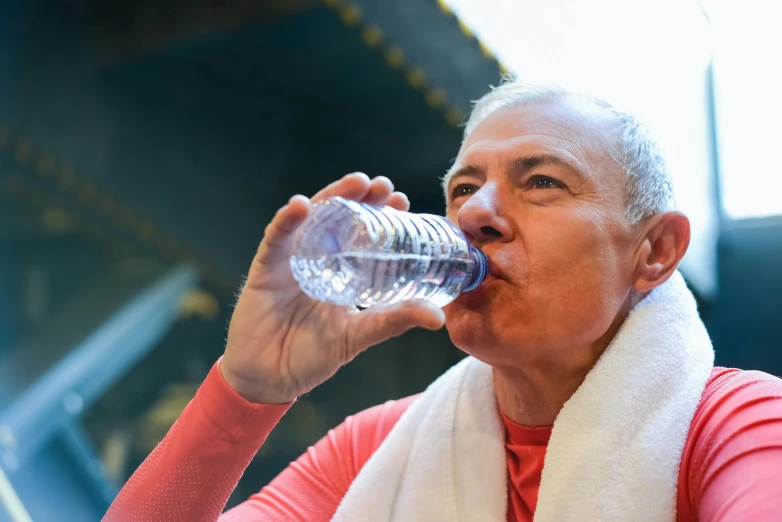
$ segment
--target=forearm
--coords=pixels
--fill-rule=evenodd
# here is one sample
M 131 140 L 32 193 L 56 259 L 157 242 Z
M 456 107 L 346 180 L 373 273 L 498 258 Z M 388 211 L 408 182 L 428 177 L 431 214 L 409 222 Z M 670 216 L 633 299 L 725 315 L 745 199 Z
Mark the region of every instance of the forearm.
M 236 394 L 219 375 L 219 370 L 216 364 L 199 391 L 163 440 L 138 469 L 123 488 L 104 518 L 108 522 L 131 520 L 143 520 L 156 521 L 217 520 L 233 490 L 250 462 L 289 405 L 269 406 L 249 403 Z

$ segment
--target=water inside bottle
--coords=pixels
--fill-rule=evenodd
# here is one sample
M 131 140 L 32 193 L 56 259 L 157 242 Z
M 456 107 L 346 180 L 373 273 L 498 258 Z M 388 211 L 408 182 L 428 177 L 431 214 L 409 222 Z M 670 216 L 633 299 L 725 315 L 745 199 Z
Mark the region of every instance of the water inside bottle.
M 294 241 L 290 263 L 293 275 L 306 295 L 322 301 L 347 305 L 369 306 L 415 298 L 425 299 L 441 306 L 449 303 L 470 285 L 477 284 L 474 276 L 485 275 L 486 264 L 476 257 L 466 239 L 457 227 L 442 217 L 425 214 L 415 215 L 385 207 L 379 208 L 340 198 L 332 198 L 315 206 L 311 215 L 301 226 Z
M 291 265 L 304 292 L 311 297 L 337 304 L 368 306 L 385 303 L 391 303 L 413 298 L 423 298 L 441 307 L 448 304 L 459 295 L 467 283 L 474 267 L 472 259 L 452 258 L 433 259 L 429 256 L 388 252 L 371 252 L 361 251 L 308 257 L 292 256 Z

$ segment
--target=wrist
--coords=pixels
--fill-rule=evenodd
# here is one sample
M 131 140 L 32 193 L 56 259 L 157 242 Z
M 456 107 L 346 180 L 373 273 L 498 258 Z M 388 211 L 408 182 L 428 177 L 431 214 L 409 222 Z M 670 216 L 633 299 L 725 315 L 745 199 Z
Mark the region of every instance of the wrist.
M 290 397 L 280 393 L 276 393 L 267 389 L 258 381 L 247 379 L 237 375 L 233 372 L 225 367 L 222 358 L 218 363 L 219 372 L 223 379 L 236 393 L 249 402 L 257 404 L 270 405 L 282 405 L 289 404 L 295 401 L 296 397 Z

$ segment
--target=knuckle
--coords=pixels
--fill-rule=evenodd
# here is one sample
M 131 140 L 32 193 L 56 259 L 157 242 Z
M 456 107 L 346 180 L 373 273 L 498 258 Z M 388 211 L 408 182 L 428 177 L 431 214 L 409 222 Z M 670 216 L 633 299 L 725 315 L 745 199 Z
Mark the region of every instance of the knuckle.
M 341 360 L 345 361 L 349 359 L 350 355 L 357 352 L 360 348 L 358 344 L 361 337 L 361 327 L 357 325 L 355 326 L 346 328 L 342 341 L 342 347 Z
M 381 323 L 382 331 L 389 337 L 398 335 L 401 325 L 402 324 L 398 315 L 399 314 L 387 314 L 383 316 Z
M 263 240 L 267 240 L 272 237 L 276 231 L 276 226 L 274 222 L 275 221 L 272 221 L 265 227 L 263 236 Z
M 289 231 L 281 225 L 277 220 L 274 220 L 268 224 L 264 231 L 264 236 L 261 244 L 265 243 L 270 246 L 277 246 L 280 242 L 281 237 L 288 233 Z

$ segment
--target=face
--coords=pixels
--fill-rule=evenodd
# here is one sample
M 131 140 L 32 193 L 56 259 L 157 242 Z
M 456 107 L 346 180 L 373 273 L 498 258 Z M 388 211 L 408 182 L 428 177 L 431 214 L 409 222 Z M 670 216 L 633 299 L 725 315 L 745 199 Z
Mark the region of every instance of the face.
M 588 352 L 610 334 L 630 300 L 637 233 L 625 217 L 625 177 L 612 155 L 617 146 L 607 114 L 585 102 L 559 101 L 518 108 L 500 109 L 481 122 L 464 143 L 446 181 L 447 217 L 460 226 L 472 244 L 482 249 L 490 259 L 491 274 L 477 289 L 461 295 L 445 308 L 448 333 L 456 346 L 490 364 L 558 364 L 556 360 L 575 356 L 574 351 Z

